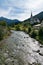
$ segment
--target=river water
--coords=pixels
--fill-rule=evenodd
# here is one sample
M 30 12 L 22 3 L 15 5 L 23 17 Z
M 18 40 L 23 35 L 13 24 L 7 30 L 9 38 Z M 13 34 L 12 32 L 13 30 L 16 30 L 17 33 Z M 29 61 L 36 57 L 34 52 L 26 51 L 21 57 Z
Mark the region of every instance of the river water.
M 1 50 L 5 50 L 3 52 L 3 54 L 5 58 L 4 63 L 7 65 L 40 65 L 38 64 L 43 65 L 43 45 L 39 44 L 39 42 L 34 39 L 32 39 L 29 35 L 24 32 L 20 31 L 12 31 L 12 33 L 10 37 L 5 41 L 6 45 L 5 43 L 5 48 Z

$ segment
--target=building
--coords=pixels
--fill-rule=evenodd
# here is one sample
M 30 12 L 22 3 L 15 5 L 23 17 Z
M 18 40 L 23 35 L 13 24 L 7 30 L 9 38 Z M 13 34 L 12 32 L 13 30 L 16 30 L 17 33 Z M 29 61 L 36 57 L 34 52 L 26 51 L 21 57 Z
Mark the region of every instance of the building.
M 34 18 L 34 15 L 33 17 L 32 13 L 31 11 L 30 23 L 30 24 L 39 23 L 40 23 L 39 19 L 38 18 Z
M 43 20 L 41 23 L 33 26 L 34 29 L 41 29 L 39 28 L 43 27 Z
M 38 25 L 34 25 L 33 28 L 37 30 L 40 29 L 41 25 L 42 24 L 36 24 Z

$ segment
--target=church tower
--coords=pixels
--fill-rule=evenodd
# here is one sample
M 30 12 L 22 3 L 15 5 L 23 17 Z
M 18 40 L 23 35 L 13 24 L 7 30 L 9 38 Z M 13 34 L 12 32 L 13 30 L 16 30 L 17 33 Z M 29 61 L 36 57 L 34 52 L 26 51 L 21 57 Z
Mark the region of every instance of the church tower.
M 31 13 L 31 19 L 33 16 L 31 11 Z
M 32 12 L 31 12 L 30 22 L 32 25 L 34 21 L 33 17 Z
M 31 13 L 30 20 L 30 24 L 39 23 L 40 23 L 39 19 L 38 18 L 34 18 L 32 14 L 32 11 Z

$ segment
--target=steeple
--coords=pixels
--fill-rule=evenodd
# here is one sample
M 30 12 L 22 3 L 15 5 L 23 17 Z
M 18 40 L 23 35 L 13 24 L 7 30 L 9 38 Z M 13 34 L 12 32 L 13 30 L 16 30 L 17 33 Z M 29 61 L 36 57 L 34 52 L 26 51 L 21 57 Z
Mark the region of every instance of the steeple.
M 31 13 L 31 19 L 33 16 L 31 11 Z
M 32 25 L 34 21 L 33 17 L 32 12 L 31 12 L 30 22 Z

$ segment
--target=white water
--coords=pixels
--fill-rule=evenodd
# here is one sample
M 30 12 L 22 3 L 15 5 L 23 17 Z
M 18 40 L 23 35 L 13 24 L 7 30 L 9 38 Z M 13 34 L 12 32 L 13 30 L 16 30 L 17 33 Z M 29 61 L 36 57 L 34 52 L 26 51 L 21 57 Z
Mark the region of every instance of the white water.
M 38 41 L 36 41 L 36 40 L 29 37 L 29 35 L 21 31 L 11 31 L 13 32 L 11 36 L 8 38 L 6 42 L 9 50 L 7 51 L 10 51 L 9 56 L 13 56 L 12 57 L 12 60 L 11 57 L 9 57 L 8 60 L 7 58 L 5 62 L 9 62 L 7 61 L 11 60 L 9 61 L 13 60 L 14 61 L 14 65 L 20 65 L 18 64 L 23 65 L 29 65 L 29 63 L 33 65 L 33 63 L 42 63 L 40 64 L 43 65 L 43 46 L 38 43 Z M 10 63 L 11 63 L 11 62 L 10 61 Z M 10 65 L 10 64 L 9 63 L 9 65 Z M 34 65 L 35 65 L 36 64 L 34 64 Z

